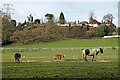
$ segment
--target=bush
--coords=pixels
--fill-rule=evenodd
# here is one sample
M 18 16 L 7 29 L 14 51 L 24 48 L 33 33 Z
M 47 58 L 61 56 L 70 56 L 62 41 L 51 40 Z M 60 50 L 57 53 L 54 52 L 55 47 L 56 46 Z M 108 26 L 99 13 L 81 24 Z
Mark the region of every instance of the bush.
M 10 38 L 15 30 L 15 26 L 16 25 L 12 24 L 13 23 L 9 21 L 8 18 L 3 18 L 2 21 L 2 28 L 3 26 L 2 31 L 2 44 L 9 44 L 11 42 Z
M 23 30 L 14 32 L 10 39 L 14 42 L 16 43 L 23 44 L 28 44 L 32 43 L 45 42 L 53 41 L 57 40 L 62 39 L 65 37 L 64 34 L 60 29 L 53 25 L 51 28 L 51 26 L 41 27 L 36 28 L 28 30 Z
M 87 31 L 85 35 L 87 37 L 93 37 L 93 32 L 91 31 Z
M 108 34 L 107 27 L 106 25 L 99 25 L 101 26 L 97 27 L 97 29 L 95 33 L 95 36 L 99 37 L 103 37 L 104 35 Z
M 104 24 L 103 24 L 99 26 L 96 31 L 95 35 L 98 37 L 102 37 L 106 35 L 112 35 L 113 33 L 114 31 L 115 33 L 115 28 L 114 24 L 112 24 L 108 26 L 107 26 Z
M 119 36 L 120 34 L 120 29 L 119 27 L 116 31 Z
M 67 37 L 72 38 L 78 38 L 83 36 L 82 27 L 80 26 L 76 26 L 72 27 L 72 26 L 68 28 L 68 33 Z
M 115 32 L 115 28 L 114 24 L 110 24 L 112 25 L 108 26 L 107 31 L 108 29 L 108 33 L 112 33 Z

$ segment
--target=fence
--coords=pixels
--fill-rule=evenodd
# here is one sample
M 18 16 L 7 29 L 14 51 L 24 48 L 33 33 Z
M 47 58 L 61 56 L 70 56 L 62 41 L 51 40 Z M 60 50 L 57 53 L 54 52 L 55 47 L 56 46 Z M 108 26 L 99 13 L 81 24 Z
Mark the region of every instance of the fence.
M 13 51 L 17 52 L 18 50 L 18 52 L 27 51 L 49 51 L 52 50 L 50 51 L 55 50 L 74 50 L 83 49 L 87 49 L 100 48 L 106 49 L 115 48 L 117 49 L 120 48 L 120 47 L 81 47 L 77 48 L 1 48 L 0 49 L 2 49 L 2 52 L 6 52 Z

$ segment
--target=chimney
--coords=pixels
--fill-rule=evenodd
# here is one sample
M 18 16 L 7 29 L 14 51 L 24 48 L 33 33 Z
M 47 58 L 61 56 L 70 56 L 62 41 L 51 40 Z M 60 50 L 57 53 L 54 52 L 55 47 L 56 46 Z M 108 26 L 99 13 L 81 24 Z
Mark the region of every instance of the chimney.
M 78 23 L 79 25 L 79 21 L 78 19 Z
M 76 25 L 76 20 L 75 23 Z

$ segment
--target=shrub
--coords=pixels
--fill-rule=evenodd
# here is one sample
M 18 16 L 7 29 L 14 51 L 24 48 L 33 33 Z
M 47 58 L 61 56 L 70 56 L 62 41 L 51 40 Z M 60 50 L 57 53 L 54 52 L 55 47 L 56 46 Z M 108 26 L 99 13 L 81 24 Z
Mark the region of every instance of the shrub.
M 45 27 L 40 27 L 28 30 L 23 30 L 14 32 L 10 39 L 14 42 L 16 43 L 23 44 L 37 43 L 40 42 L 46 42 L 58 40 L 64 38 L 64 33 L 58 28 L 54 26 L 54 27 L 47 26 L 44 28 Z
M 104 35 L 108 34 L 107 27 L 106 25 L 99 25 L 101 26 L 97 27 L 97 29 L 95 33 L 95 36 L 99 37 L 103 37 Z
M 10 38 L 15 30 L 15 27 L 13 23 L 12 25 L 12 21 L 11 23 L 8 19 L 3 18 L 2 21 L 2 28 L 3 26 L 2 31 L 2 44 L 9 44 L 11 42 Z
M 93 37 L 93 32 L 91 31 L 87 31 L 85 35 L 87 37 Z
M 67 37 L 74 38 L 78 38 L 83 36 L 82 27 L 80 26 L 76 26 L 72 27 L 72 26 L 68 28 L 68 33 Z

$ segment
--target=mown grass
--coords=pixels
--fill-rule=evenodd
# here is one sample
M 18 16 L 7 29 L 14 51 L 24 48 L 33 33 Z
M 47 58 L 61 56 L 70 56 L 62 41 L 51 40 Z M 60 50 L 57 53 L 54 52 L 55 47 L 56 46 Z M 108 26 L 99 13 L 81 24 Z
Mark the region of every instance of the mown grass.
M 74 39 L 66 38 L 66 39 L 58 41 L 53 42 L 39 43 L 33 44 L 23 45 L 19 46 L 21 45 L 15 45 L 7 47 L 3 47 L 6 48 L 67 48 L 82 47 L 117 47 L 118 45 L 118 38 L 110 39 Z
M 8 51 L 8 52 L 3 51 L 2 56 L 2 63 L 3 61 L 2 68 L 2 74 L 3 78 L 107 78 L 105 77 L 112 78 L 118 78 L 118 49 L 112 50 L 114 49 L 104 49 L 104 53 L 102 55 L 100 52 L 96 58 L 96 60 L 98 61 L 94 62 L 91 61 L 92 57 L 87 57 L 88 61 L 89 62 L 83 62 L 82 57 L 82 49 L 68 49 L 63 50 L 61 49 L 57 50 L 53 49 L 55 50 L 50 50 L 32 51 L 21 51 L 22 56 L 21 59 L 21 63 L 15 63 L 13 58 L 15 51 Z M 61 60 L 54 60 L 54 55 L 57 54 L 64 54 L 65 56 L 65 58 Z M 102 60 L 104 60 L 103 62 L 99 62 Z M 109 62 L 104 62 L 104 61 L 108 61 Z

